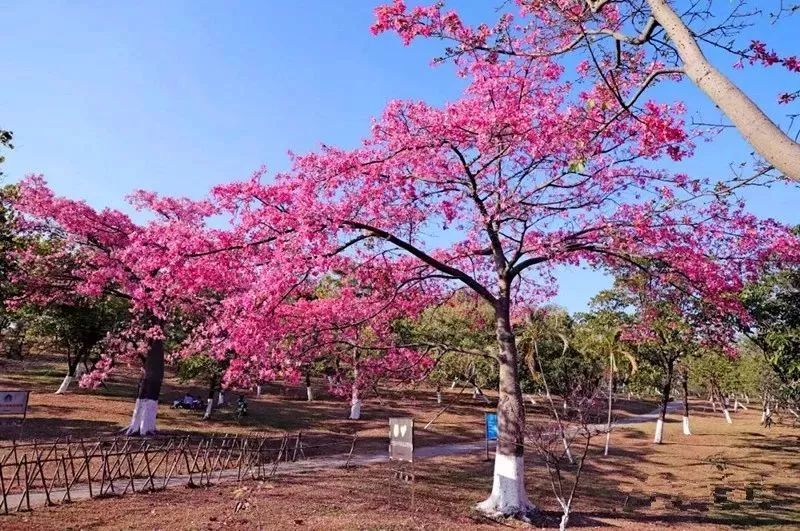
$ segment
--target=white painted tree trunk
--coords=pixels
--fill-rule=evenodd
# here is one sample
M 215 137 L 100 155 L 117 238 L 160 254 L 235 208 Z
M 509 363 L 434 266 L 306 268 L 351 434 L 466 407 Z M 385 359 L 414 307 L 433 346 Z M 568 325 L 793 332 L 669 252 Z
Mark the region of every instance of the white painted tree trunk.
M 750 400 L 748 394 L 745 393 L 744 396 L 745 402 L 748 406 L 750 404 Z
M 307 400 L 308 401 L 310 402 L 314 400 L 314 396 L 312 387 L 310 386 L 306 386 L 306 390 Z
M 362 402 L 359 397 L 358 389 L 354 386 L 352 389 L 351 403 L 350 414 L 349 419 L 354 420 L 359 420 L 361 415 L 361 410 Z
M 723 411 L 725 419 L 728 424 L 732 424 L 732 420 L 729 412 L 727 408 L 723 404 Z
M 498 451 L 495 456 L 492 492 L 488 498 L 475 506 L 478 510 L 488 515 L 501 516 L 526 516 L 533 508 L 527 497 L 524 485 L 524 456 L 505 455 Z
M 454 379 L 451 384 L 451 387 L 449 388 L 454 389 L 456 387 L 458 379 Z
M 67 374 L 62 381 L 62 382 L 59 387 L 55 394 L 65 394 L 68 389 L 74 378 L 68 374 Z
M 217 405 L 220 406 L 224 405 L 225 401 L 224 394 L 222 390 L 218 391 Z
M 663 443 L 663 429 L 664 423 L 662 419 L 658 417 L 657 421 L 654 439 L 654 443 L 659 444 Z
M 436 398 L 437 404 L 442 404 L 443 400 L 441 391 L 437 391 L 436 394 Z
M 141 399 L 137 398 L 135 404 L 130 424 L 126 431 L 126 435 L 133 435 L 138 434 L 143 436 L 155 433 L 156 429 L 156 421 L 158 405 L 158 401 L 151 399 Z
M 734 402 L 733 411 L 736 412 L 738 411 L 739 405 L 738 399 L 734 398 Z
M 203 420 L 207 420 L 210 418 L 213 408 L 214 401 L 212 398 L 208 398 L 207 401 L 207 405 L 203 418 Z
M 478 397 L 478 389 L 477 387 L 473 387 L 473 392 L 472 397 L 473 399 L 477 399 Z
M 66 393 L 71 384 L 76 380 L 79 380 L 86 370 L 82 364 L 78 364 L 74 371 L 74 375 L 71 375 L 68 371 L 55 394 L 62 394 Z
M 689 419 L 689 417 L 684 415 L 683 418 L 683 434 L 689 436 L 687 435 L 691 435 Z
M 262 388 L 261 384 L 260 384 L 256 386 L 256 390 L 257 396 L 261 396 L 262 392 Z

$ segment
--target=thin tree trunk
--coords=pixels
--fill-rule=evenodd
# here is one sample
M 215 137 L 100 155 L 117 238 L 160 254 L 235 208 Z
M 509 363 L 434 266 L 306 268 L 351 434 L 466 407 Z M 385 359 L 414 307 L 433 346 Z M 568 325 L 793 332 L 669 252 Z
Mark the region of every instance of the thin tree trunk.
M 683 435 L 691 435 L 689 419 L 689 410 L 690 412 L 689 404 L 688 381 L 688 370 L 684 367 L 681 373 L 681 378 L 683 390 L 684 413 L 683 418 Z
M 662 387 L 661 408 L 659 416 L 657 420 L 656 429 L 654 439 L 654 443 L 659 444 L 663 443 L 663 429 L 670 397 L 674 361 L 670 359 L 667 363 L 665 378 Z
M 727 397 L 723 396 L 722 392 L 717 388 L 717 395 L 723 411 L 723 414 L 727 423 L 730 424 L 732 423 L 732 419 L 728 407 L 728 402 Z
M 162 339 L 155 339 L 150 341 L 149 349 L 144 366 L 144 372 L 140 382 L 131 422 L 126 431 L 126 435 L 148 435 L 155 432 L 158 403 L 164 372 L 164 343 Z
M 311 402 L 312 401 L 314 400 L 314 396 L 312 387 L 311 382 L 311 377 L 309 372 L 306 372 L 305 376 L 306 390 L 307 401 Z
M 82 375 L 81 364 L 88 353 L 82 349 L 79 348 L 74 356 L 68 356 L 68 369 L 66 374 L 55 394 L 65 394 L 72 383 Z
M 570 464 L 574 464 L 574 460 L 571 451 L 562 422 L 549 390 L 549 388 L 541 360 L 538 354 L 538 348 L 534 341 L 534 348 L 536 352 L 536 359 L 539 369 L 539 371 L 548 401 L 557 424 L 565 451 L 567 457 Z M 531 375 L 533 376 L 533 368 L 530 366 Z
M 692 82 L 705 93 L 730 120 L 748 143 L 773 166 L 789 178 L 800 182 L 800 145 L 785 133 L 737 86 L 707 60 L 689 29 L 667 0 L 647 0 L 654 18 L 664 29 L 683 63 L 683 69 Z
M 213 410 L 214 402 L 214 395 L 218 387 L 218 379 L 216 376 L 212 376 L 210 380 L 207 399 L 207 404 L 203 419 L 206 420 L 210 419 Z
M 607 419 L 606 434 L 604 450 L 604 456 L 608 456 L 610 438 L 612 414 L 613 400 L 613 380 L 614 368 L 613 353 L 609 352 L 609 367 L 608 390 L 608 406 Z
M 359 396 L 358 381 L 359 372 L 358 367 L 358 350 L 354 348 L 353 361 L 353 382 L 351 390 L 351 406 L 349 419 L 354 420 L 360 420 L 362 402 Z

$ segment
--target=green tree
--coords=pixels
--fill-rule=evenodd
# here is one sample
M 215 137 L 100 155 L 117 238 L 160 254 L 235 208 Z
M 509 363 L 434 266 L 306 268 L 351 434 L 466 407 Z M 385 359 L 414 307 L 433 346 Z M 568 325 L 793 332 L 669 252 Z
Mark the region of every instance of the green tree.
M 72 381 L 82 373 L 84 369 L 89 369 L 99 355 L 98 348 L 105 337 L 111 332 L 118 329 L 127 321 L 128 315 L 127 302 L 107 297 L 93 302 L 86 299 L 78 299 L 72 304 L 51 304 L 44 308 L 28 307 L 25 312 L 28 316 L 29 334 L 40 339 L 52 341 L 67 354 L 67 372 L 63 381 L 56 393 L 61 394 L 66 392 Z
M 431 307 L 425 310 L 417 320 L 399 322 L 396 326 L 404 343 L 430 349 L 434 352 L 436 363 L 427 380 L 437 387 L 437 401 L 441 402 L 441 387 L 459 383 L 477 390 L 497 385 L 499 376 L 494 356 L 496 345 L 495 332 L 492 325 L 492 310 L 485 302 L 459 294 L 445 304 Z
M 774 371 L 781 385 L 778 391 L 782 398 L 797 403 L 800 399 L 800 268 L 793 267 L 780 270 L 766 276 L 759 282 L 748 286 L 743 293 L 742 300 L 753 322 L 748 326 L 743 327 L 744 334 L 759 348 Z

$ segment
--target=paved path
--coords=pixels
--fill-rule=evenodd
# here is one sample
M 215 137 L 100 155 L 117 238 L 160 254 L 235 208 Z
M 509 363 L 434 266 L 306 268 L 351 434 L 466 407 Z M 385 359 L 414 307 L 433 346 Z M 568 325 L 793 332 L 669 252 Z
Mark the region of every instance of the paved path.
M 348 464 L 347 453 L 293 462 L 281 462 L 277 469 L 276 475 L 317 471 L 323 469 L 342 468 Z M 481 452 L 485 450 L 485 441 L 482 439 L 475 442 L 453 443 L 417 448 L 414 453 L 416 458 L 430 458 Z M 353 455 L 349 462 L 349 466 L 364 466 L 388 461 L 388 454 L 383 452 L 378 454 Z M 655 420 L 658 416 L 660 408 L 649 413 L 621 419 L 612 424 L 612 428 L 623 425 L 640 423 Z M 72 501 L 91 499 L 89 485 L 81 484 L 70 488 L 70 497 Z M 238 481 L 238 469 L 232 469 L 211 475 L 215 484 Z M 47 506 L 47 499 L 43 490 L 29 493 L 31 508 Z M 166 483 L 166 488 L 185 487 L 190 479 L 188 475 L 174 476 Z M 22 494 L 9 494 L 7 500 L 9 512 L 15 511 L 22 498 Z M 55 488 L 50 491 L 50 499 L 56 503 L 60 503 L 66 492 L 64 488 Z M 134 485 L 137 492 L 145 490 L 147 479 L 134 479 Z M 116 492 L 121 493 L 128 484 L 127 480 L 120 479 L 115 482 Z M 683 405 L 678 402 L 671 402 L 668 406 L 668 412 L 673 412 Z M 604 432 L 606 428 L 606 424 L 599 424 L 591 427 Z M 95 495 L 98 489 L 98 485 L 93 485 Z M 163 485 L 163 480 L 155 484 L 159 486 Z M 27 506 L 22 500 L 22 508 Z

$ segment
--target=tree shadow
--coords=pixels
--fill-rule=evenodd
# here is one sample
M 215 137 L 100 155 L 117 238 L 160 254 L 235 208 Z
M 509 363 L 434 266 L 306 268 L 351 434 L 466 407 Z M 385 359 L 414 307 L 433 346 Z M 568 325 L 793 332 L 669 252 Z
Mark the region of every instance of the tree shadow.
M 80 437 L 95 436 L 116 432 L 119 428 L 117 424 L 112 422 L 83 419 L 67 418 L 63 417 L 28 417 L 22 426 L 0 425 L 0 440 L 5 441 L 27 439 L 39 439 L 52 440 L 54 432 L 60 437 Z

